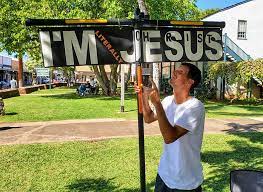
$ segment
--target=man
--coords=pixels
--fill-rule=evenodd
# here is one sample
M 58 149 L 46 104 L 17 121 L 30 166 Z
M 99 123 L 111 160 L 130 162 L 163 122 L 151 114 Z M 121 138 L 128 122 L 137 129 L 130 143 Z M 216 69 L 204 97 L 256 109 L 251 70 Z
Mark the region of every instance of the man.
M 91 90 L 91 93 L 95 93 L 95 81 L 93 77 L 91 77 L 90 80 L 90 84 L 91 88 L 90 86 Z
M 158 120 L 160 130 L 164 140 L 163 152 L 160 160 L 157 177 L 156 176 L 155 192 L 176 192 L 183 191 L 200 192 L 202 191 L 201 186 L 203 179 L 202 167 L 200 159 L 200 153 L 203 135 L 205 112 L 203 104 L 197 99 L 189 95 L 190 91 L 199 84 L 201 77 L 201 71 L 195 66 L 188 63 L 184 63 L 173 72 L 170 84 L 173 89 L 173 95 L 166 97 L 161 103 L 160 99 L 159 92 L 154 82 L 152 82 L 153 88 L 143 87 L 143 115 L 146 123 L 150 123 Z M 148 98 L 154 106 L 155 110 L 150 109 Z
M 13 89 L 17 87 L 17 83 L 15 79 L 13 77 L 11 81 L 10 80 L 11 89 Z

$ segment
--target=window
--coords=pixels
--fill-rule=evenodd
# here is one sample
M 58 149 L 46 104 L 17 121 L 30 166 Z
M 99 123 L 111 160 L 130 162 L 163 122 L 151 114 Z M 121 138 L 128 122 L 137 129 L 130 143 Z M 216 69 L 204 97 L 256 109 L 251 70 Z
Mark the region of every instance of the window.
M 243 20 L 239 20 L 238 23 L 238 31 L 237 38 L 240 39 L 246 39 L 247 31 L 247 21 Z

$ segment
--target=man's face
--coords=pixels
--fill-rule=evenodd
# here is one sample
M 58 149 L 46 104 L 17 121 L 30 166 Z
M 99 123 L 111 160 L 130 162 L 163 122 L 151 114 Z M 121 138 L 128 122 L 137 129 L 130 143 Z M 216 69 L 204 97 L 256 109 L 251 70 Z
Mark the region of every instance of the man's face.
M 170 81 L 170 85 L 174 88 L 182 88 L 186 86 L 190 88 L 193 83 L 193 80 L 188 78 L 188 75 L 187 77 L 189 70 L 190 69 L 186 66 L 182 65 L 181 66 L 174 70 L 172 74 L 172 77 Z

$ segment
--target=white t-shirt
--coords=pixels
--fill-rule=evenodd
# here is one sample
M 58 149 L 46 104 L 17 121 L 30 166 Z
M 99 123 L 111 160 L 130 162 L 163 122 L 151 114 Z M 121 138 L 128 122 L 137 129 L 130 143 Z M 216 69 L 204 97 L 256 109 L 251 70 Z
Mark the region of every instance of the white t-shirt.
M 16 80 L 12 79 L 10 82 L 11 88 L 16 88 L 17 84 Z
M 177 125 L 184 128 L 188 130 L 186 134 L 175 141 L 173 143 L 167 144 L 164 143 L 163 149 L 163 153 L 161 157 L 158 172 L 160 176 L 165 183 L 169 188 L 174 189 L 191 190 L 196 188 L 203 183 L 203 178 L 202 167 L 201 163 L 200 154 L 202 142 L 204 126 L 205 112 L 204 106 L 199 100 L 195 98 L 191 98 L 181 104 L 176 104 L 173 96 L 167 96 L 162 102 L 163 107 L 169 122 L 172 126 Z
M 95 82 L 92 78 L 90 81 L 90 84 L 93 88 L 95 83 Z

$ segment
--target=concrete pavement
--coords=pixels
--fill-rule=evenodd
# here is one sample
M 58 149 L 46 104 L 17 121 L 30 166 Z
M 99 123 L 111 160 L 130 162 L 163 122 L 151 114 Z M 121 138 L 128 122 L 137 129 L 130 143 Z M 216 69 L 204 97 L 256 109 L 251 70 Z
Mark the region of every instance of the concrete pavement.
M 95 119 L 93 120 L 69 120 L 57 121 L 37 122 L 15 123 L 0 123 L 0 145 L 17 144 L 39 143 L 84 140 L 90 141 L 111 138 L 130 137 L 134 137 L 138 136 L 137 120 L 113 119 Z M 263 118 L 259 117 L 253 118 L 231 119 L 206 119 L 205 126 L 205 133 L 219 133 L 238 132 L 259 131 L 263 131 Z M 150 124 L 144 124 L 145 132 L 145 136 L 154 135 L 160 135 L 159 127 L 157 122 Z

